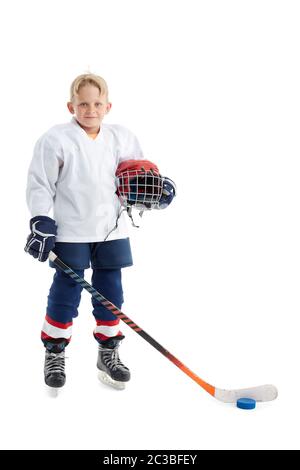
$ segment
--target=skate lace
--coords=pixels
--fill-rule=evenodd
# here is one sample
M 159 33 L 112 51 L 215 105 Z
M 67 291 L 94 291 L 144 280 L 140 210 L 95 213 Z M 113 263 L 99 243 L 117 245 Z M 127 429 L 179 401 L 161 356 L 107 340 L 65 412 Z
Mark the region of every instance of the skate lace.
M 110 369 L 115 370 L 121 367 L 128 370 L 128 369 L 121 361 L 118 354 L 118 351 L 114 350 L 106 349 L 108 350 L 103 350 L 103 361 Z
M 54 353 L 50 352 L 47 356 L 47 361 L 46 359 L 47 365 L 47 371 L 50 372 L 64 372 L 65 362 L 65 357 L 63 352 L 61 353 Z

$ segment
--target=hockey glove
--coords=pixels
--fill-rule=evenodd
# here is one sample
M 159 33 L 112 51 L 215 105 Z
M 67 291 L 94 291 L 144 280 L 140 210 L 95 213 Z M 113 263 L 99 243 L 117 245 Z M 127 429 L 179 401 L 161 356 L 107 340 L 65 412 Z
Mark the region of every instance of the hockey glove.
M 55 243 L 55 237 L 57 233 L 57 228 L 56 224 L 54 220 L 46 216 L 36 216 L 30 220 L 30 227 L 31 233 L 27 239 L 27 243 L 24 249 L 27 252 L 35 258 L 42 262 L 47 261 L 49 253 L 54 247 Z
M 169 206 L 176 195 L 177 189 L 176 191 L 176 187 L 175 183 L 169 178 L 165 177 L 163 179 L 163 188 L 161 197 L 159 203 L 159 209 L 163 209 Z

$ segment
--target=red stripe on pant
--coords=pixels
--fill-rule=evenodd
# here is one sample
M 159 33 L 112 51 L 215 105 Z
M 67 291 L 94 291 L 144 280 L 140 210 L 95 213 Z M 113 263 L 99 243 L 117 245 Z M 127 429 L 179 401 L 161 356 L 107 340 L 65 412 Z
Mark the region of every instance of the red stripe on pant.
M 59 338 L 54 338 L 50 336 L 49 336 L 45 333 L 42 330 L 41 335 L 41 339 L 43 340 L 50 341 L 54 341 L 52 340 L 58 341 Z M 68 343 L 71 341 L 71 337 L 67 339 L 65 338 L 60 338 L 62 339 Z
M 58 322 L 50 318 L 48 314 L 46 314 L 45 318 L 47 322 L 56 327 L 62 329 L 66 329 L 70 326 L 72 326 L 73 322 L 71 321 L 67 323 L 64 323 Z
M 44 340 L 50 340 L 48 341 L 55 340 L 56 343 L 61 338 L 69 343 L 71 339 L 72 326 L 73 322 L 71 321 L 64 323 L 54 320 L 47 314 L 46 314 L 41 334 L 41 339 Z
M 96 327 L 94 331 L 94 334 L 95 338 L 100 339 L 98 340 L 104 341 L 112 337 L 118 336 L 122 336 L 122 332 L 119 330 L 118 326 L 120 322 L 119 318 L 114 320 L 108 321 L 100 320 L 96 320 Z

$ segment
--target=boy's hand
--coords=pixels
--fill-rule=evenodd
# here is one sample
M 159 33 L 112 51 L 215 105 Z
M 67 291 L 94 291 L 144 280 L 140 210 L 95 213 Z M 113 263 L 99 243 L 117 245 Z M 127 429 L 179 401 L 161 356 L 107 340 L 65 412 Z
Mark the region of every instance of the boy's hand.
M 43 262 L 47 260 L 50 251 L 54 248 L 55 242 L 55 237 L 57 233 L 57 227 L 55 221 L 49 217 L 45 216 L 36 216 L 30 220 L 30 227 L 31 233 L 27 239 L 27 243 L 24 250 L 34 257 Z

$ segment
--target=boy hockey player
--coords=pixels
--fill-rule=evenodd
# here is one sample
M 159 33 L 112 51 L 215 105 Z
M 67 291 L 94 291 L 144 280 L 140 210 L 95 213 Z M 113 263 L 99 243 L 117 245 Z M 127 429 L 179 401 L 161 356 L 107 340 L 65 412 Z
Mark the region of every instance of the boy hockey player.
M 132 265 L 131 249 L 123 213 L 120 217 L 120 203 L 116 195 L 115 172 L 121 161 L 132 159 L 143 159 L 143 154 L 137 139 L 130 131 L 121 126 L 101 123 L 111 108 L 105 79 L 93 74 L 85 74 L 77 77 L 72 84 L 68 108 L 73 117 L 69 123 L 54 126 L 37 141 L 28 174 L 27 201 L 31 214 L 30 227 L 31 233 L 28 238 L 25 250 L 40 261 L 46 261 L 51 249 L 82 278 L 86 268 L 92 267 L 92 285 L 120 309 L 123 301 L 121 269 Z M 56 270 L 49 294 L 47 309 L 41 335 L 45 348 L 45 361 L 44 372 L 46 384 L 51 387 L 62 387 L 66 381 L 64 354 L 65 348 L 71 340 L 73 318 L 77 316 L 82 288 L 64 273 Z M 106 375 L 112 385 L 121 388 L 130 378 L 130 371 L 120 360 L 118 353 L 120 342 L 124 337 L 119 329 L 119 319 L 97 302 L 92 300 L 93 312 L 96 322 L 94 336 L 99 344 L 97 367 Z M 53 218 L 48 215 L 53 207 Z

